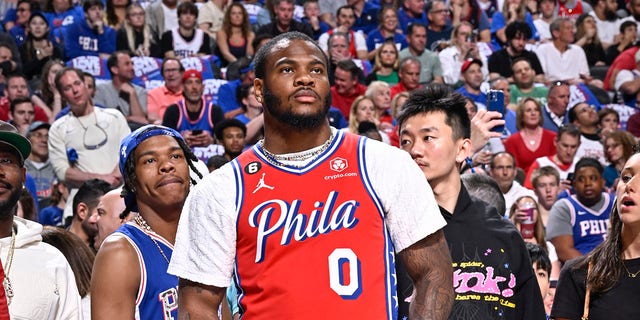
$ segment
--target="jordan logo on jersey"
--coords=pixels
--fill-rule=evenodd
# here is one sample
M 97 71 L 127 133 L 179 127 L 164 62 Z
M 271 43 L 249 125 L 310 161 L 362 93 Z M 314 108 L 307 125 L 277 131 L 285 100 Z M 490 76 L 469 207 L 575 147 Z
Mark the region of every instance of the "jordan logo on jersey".
M 265 257 L 265 246 L 268 238 L 282 229 L 280 245 L 288 245 L 292 239 L 301 242 L 308 238 L 314 237 L 344 228 L 351 229 L 357 225 L 358 220 L 355 216 L 356 211 L 360 204 L 355 200 L 348 200 L 338 203 L 339 192 L 331 191 L 325 202 L 315 200 L 311 214 L 305 214 L 300 211 L 304 207 L 302 201 L 298 199 L 294 200 L 290 203 L 280 199 L 273 199 L 265 201 L 255 207 L 248 216 L 250 226 L 257 229 L 256 257 L 255 262 L 260 263 Z
M 274 187 L 266 184 L 265 181 L 265 174 L 267 173 L 262 173 L 262 176 L 259 181 L 256 187 L 252 193 L 254 194 L 259 190 L 263 188 L 269 189 L 270 190 L 274 190 Z

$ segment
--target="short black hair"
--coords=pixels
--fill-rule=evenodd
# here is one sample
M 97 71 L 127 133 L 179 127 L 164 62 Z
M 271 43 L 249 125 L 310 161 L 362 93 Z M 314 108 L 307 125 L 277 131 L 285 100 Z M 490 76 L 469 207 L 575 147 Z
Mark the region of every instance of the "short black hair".
M 375 123 L 368 121 L 361 121 L 358 125 L 357 129 L 357 133 L 360 135 L 363 135 L 370 131 L 378 131 L 378 129 Z
M 246 133 L 247 129 L 245 124 L 241 121 L 237 119 L 233 118 L 229 119 L 225 119 L 221 121 L 215 125 L 215 135 L 219 142 L 223 139 L 224 134 L 224 130 L 230 127 L 235 127 L 240 128 L 243 132 L 243 133 L 246 137 Z
M 637 23 L 633 20 L 626 20 L 620 25 L 619 29 L 620 33 L 624 33 L 625 29 L 632 26 L 637 28 Z
M 532 37 L 532 31 L 530 26 L 525 22 L 516 20 L 516 21 L 509 23 L 506 27 L 505 31 L 505 35 L 507 39 L 507 42 L 521 35 L 528 39 Z
M 577 121 L 576 107 L 583 104 L 590 105 L 586 102 L 579 102 L 572 106 L 573 107 L 569 108 L 568 115 L 568 119 L 569 123 L 573 123 L 576 119 Z
M 421 23 L 414 23 L 416 22 L 412 23 L 408 26 L 406 35 L 409 36 L 413 34 L 415 28 L 424 28 L 426 31 L 427 27 L 425 24 Z
M 83 10 L 85 13 L 89 11 L 88 10 L 94 6 L 100 6 L 101 9 L 104 9 L 104 5 L 102 1 L 103 0 L 85 0 L 83 4 Z
M 336 65 L 336 69 L 339 68 L 350 73 L 352 79 L 359 79 L 362 74 L 362 70 L 358 67 L 352 59 L 345 59 L 347 60 L 342 60 L 337 63 Z
M 340 6 L 336 11 L 336 15 L 335 17 L 337 18 L 342 10 L 349 9 L 355 12 L 355 10 L 353 6 L 351 5 L 342 5 L 344 6 Z
M 10 104 L 10 111 L 11 115 L 15 110 L 15 107 L 20 104 L 26 103 L 30 103 L 35 109 L 35 106 L 29 97 L 18 97 L 14 99 L 13 99 Z
M 526 247 L 530 257 L 532 266 L 535 262 L 537 269 L 541 269 L 546 271 L 548 276 L 550 275 L 552 266 L 548 254 L 545 249 L 541 246 L 537 244 L 529 242 L 525 242 Z
M 276 47 L 279 41 L 286 39 L 292 41 L 299 40 L 308 42 L 314 45 L 322 55 L 324 58 L 325 65 L 328 67 L 329 65 L 329 61 L 323 49 L 319 46 L 317 42 L 305 34 L 298 32 L 294 31 L 292 32 L 288 32 L 281 34 L 270 40 L 266 44 L 261 47 L 255 55 L 254 61 L 255 63 L 255 75 L 257 78 L 264 79 L 266 75 L 266 62 L 267 58 L 272 52 Z
M 119 55 L 127 55 L 130 57 L 132 56 L 129 50 L 120 50 L 116 51 L 109 56 L 107 60 L 107 68 L 110 74 L 113 76 L 111 69 L 113 67 L 117 67 L 118 63 L 118 59 Z
M 98 204 L 101 197 L 105 194 L 112 190 L 110 184 L 103 180 L 99 179 L 92 179 L 84 182 L 78 190 L 76 194 L 73 199 L 73 216 L 77 216 L 77 208 L 80 203 L 84 203 L 91 209 L 95 208 Z
M 423 88 L 419 89 L 413 91 L 405 103 L 405 105 L 397 120 L 399 129 L 403 123 L 409 118 L 422 113 L 443 112 L 446 116 L 445 123 L 452 128 L 454 141 L 458 139 L 470 138 L 470 122 L 466 108 L 466 98 L 459 93 L 454 91 L 447 85 L 436 83 L 431 83 Z
M 602 177 L 603 171 L 604 169 L 602 165 L 597 159 L 589 157 L 583 157 L 576 163 L 575 167 L 574 172 L 578 172 L 580 168 L 581 169 L 587 167 L 591 167 L 596 169 Z
M 207 160 L 207 167 L 208 167 L 210 171 L 212 166 L 214 169 L 218 169 L 221 167 L 225 164 L 229 162 L 229 160 L 225 157 L 221 155 L 217 155 L 212 157 Z
M 189 13 L 194 14 L 197 19 L 198 15 L 198 9 L 196 5 L 192 2 L 188 1 L 184 1 L 179 4 L 177 8 L 177 15 L 179 18 L 182 14 L 187 13 Z

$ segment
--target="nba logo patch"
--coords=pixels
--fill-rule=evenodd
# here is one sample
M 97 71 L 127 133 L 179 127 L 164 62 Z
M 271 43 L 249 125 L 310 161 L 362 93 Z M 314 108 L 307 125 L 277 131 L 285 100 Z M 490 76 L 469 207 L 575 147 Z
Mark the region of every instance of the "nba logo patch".
M 348 168 L 348 162 L 347 160 L 343 158 L 338 157 L 333 159 L 330 162 L 330 169 L 336 172 L 341 172 Z

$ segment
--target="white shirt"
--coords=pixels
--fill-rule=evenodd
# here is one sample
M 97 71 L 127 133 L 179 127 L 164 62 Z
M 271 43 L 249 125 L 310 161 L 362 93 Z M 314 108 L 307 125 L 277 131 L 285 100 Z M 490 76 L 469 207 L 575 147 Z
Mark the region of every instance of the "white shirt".
M 233 162 L 215 171 L 206 177 L 192 189 L 185 203 L 178 228 L 174 250 L 168 272 L 180 277 L 208 285 L 228 287 L 235 263 L 237 234 L 236 230 L 238 211 L 236 200 L 237 191 L 235 187 L 237 177 Z M 422 172 L 407 154 L 377 141 L 367 140 L 364 152 L 366 171 L 372 188 L 379 197 L 384 213 L 384 221 L 394 245 L 395 252 L 399 252 L 443 227 L 446 223 L 441 215 L 431 189 Z M 334 134 L 342 134 L 333 128 Z M 245 196 L 251 196 L 248 190 Z M 254 152 L 260 152 L 256 147 Z
M 361 31 L 353 31 L 352 29 L 353 33 L 349 32 L 349 35 L 353 34 L 353 39 L 348 40 L 351 42 L 355 41 L 355 47 L 356 51 L 368 51 L 368 46 L 367 48 L 365 37 Z M 329 32 L 324 32 L 326 33 L 321 34 L 318 40 L 319 45 L 325 52 L 329 52 L 328 44 L 328 40 L 330 36 Z M 335 29 L 332 31 L 335 32 Z M 355 58 L 357 57 L 352 57 Z
M 506 209 L 505 216 L 508 216 L 510 209 L 518 198 L 525 196 L 529 196 L 537 201 L 537 198 L 533 190 L 528 189 L 518 183 L 517 181 L 513 181 L 512 185 L 508 192 L 504 194 Z
M 177 12 L 177 7 L 173 9 L 171 9 L 166 6 L 162 3 L 161 6 L 163 11 L 164 19 L 164 30 L 161 30 L 160 34 L 164 33 L 165 32 L 179 27 L 178 23 Z
M 559 81 L 575 79 L 579 79 L 581 74 L 590 75 L 589 68 L 585 53 L 581 47 L 571 44 L 569 44 L 566 51 L 562 53 L 555 47 L 553 42 L 547 42 L 539 46 L 535 52 L 541 64 L 547 80 L 552 81 Z
M 447 47 L 438 54 L 441 64 L 444 81 L 447 84 L 452 85 L 458 82 L 461 78 L 461 68 L 464 61 L 460 61 L 460 57 L 461 53 L 456 45 Z M 481 70 L 485 79 L 489 75 L 488 69 L 488 65 L 486 57 L 480 53 L 480 59 L 483 65 L 482 64 Z

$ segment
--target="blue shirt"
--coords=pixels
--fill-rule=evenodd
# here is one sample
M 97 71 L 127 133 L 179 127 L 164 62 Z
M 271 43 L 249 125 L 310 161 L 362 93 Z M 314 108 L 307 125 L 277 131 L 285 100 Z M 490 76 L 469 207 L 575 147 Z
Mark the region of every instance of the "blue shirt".
M 241 84 L 241 80 L 237 78 L 236 80 L 230 81 L 220 86 L 218 93 L 218 97 L 217 102 L 225 114 L 226 112 L 232 111 L 236 109 L 241 108 L 241 103 L 237 99 L 237 91 Z
M 456 91 L 467 97 L 471 98 L 474 102 L 479 103 L 486 107 L 487 100 L 487 96 L 485 92 L 480 92 L 480 94 L 473 94 L 467 91 L 466 87 L 464 86 L 460 86 Z
M 93 30 L 83 18 L 82 20 L 64 28 L 63 32 L 64 42 L 64 52 L 67 60 L 82 56 L 99 56 L 99 54 L 110 54 L 116 51 L 116 34 L 115 30 L 105 25 L 103 34 L 98 35 Z
M 369 33 L 369 32 L 377 27 L 378 23 L 378 14 L 380 9 L 379 6 L 373 4 L 369 2 L 364 2 L 364 5 L 362 13 L 360 17 L 356 17 L 356 21 L 353 27 L 353 29 L 357 31 L 361 31 L 365 34 Z
M 373 51 L 383 44 L 386 39 L 382 34 L 380 29 L 377 28 L 372 30 L 367 34 L 366 41 L 367 47 L 369 51 Z M 396 32 L 393 37 L 397 47 L 399 43 L 398 51 L 399 51 L 408 47 L 408 43 L 404 34 Z
M 413 18 L 407 15 L 407 14 L 404 8 L 402 8 L 398 10 L 398 21 L 399 25 L 402 29 L 404 34 L 407 34 L 407 30 L 409 25 L 413 23 L 420 23 L 426 26 L 427 25 L 429 24 L 427 17 L 425 12 L 422 12 L 422 14 L 420 18 Z

